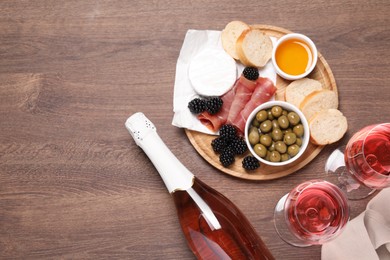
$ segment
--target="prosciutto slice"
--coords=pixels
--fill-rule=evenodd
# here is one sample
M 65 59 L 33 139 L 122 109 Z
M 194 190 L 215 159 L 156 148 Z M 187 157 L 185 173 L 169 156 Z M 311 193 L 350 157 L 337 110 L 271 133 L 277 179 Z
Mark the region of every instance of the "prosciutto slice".
M 257 106 L 270 100 L 276 91 L 276 88 L 273 83 L 270 79 L 266 78 L 259 77 L 256 81 L 256 87 L 251 96 L 249 101 L 244 103 L 244 107 L 230 123 L 233 125 L 243 134 L 245 129 L 245 125 L 248 118 L 250 114 Z
M 234 98 L 235 92 L 235 86 L 233 86 L 230 90 L 221 97 L 223 104 L 221 110 L 217 113 L 212 115 L 210 114 L 206 111 L 198 115 L 198 118 L 202 124 L 203 124 L 209 129 L 214 132 L 217 132 L 220 128 L 226 122 L 229 112 L 232 103 Z
M 241 76 L 237 82 L 235 86 L 235 94 L 229 112 L 226 123 L 228 124 L 232 124 L 235 119 L 239 114 L 251 98 L 252 94 L 256 87 L 256 81 L 252 81 L 247 79 L 243 76 Z
M 242 134 L 244 132 L 245 124 L 248 117 L 255 107 L 267 101 L 269 101 L 274 94 L 276 89 L 271 80 L 267 78 L 259 78 L 255 81 L 248 80 L 242 75 L 235 83 L 233 87 L 225 94 L 220 98 L 224 101 L 221 109 L 218 113 L 211 115 L 207 111 L 197 115 L 200 122 L 213 132 L 217 132 L 223 124 L 234 124 Z

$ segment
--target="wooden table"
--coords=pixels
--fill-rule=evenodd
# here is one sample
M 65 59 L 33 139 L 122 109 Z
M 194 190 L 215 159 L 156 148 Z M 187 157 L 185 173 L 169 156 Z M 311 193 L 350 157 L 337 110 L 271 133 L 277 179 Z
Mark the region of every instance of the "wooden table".
M 277 259 L 320 259 L 321 247 L 297 248 L 289 246 L 277 236 L 272 223 L 273 208 L 278 199 L 295 185 L 306 180 L 323 176 L 325 160 L 332 150 L 341 144 L 345 144 L 352 134 L 365 125 L 390 121 L 390 81 L 389 77 L 390 59 L 389 2 L 384 1 L 250 1 L 40 1 L 0 1 L 0 258 L 23 259 L 99 259 L 103 258 L 144 259 L 194 259 L 180 230 L 173 202 L 157 172 L 141 149 L 137 147 L 123 125 L 127 117 L 141 110 L 155 123 L 162 138 L 177 157 L 202 180 L 228 197 L 244 212 Z M 337 82 L 341 110 L 348 119 L 350 129 L 339 143 L 325 147 L 314 160 L 298 172 L 276 180 L 255 182 L 242 180 L 222 173 L 206 162 L 193 148 L 183 130 L 171 125 L 173 114 L 173 90 L 176 63 L 187 29 L 206 29 L 221 30 L 230 20 L 242 20 L 249 24 L 267 24 L 281 27 L 310 36 L 331 67 Z M 368 200 L 351 201 L 352 218 L 364 211 Z

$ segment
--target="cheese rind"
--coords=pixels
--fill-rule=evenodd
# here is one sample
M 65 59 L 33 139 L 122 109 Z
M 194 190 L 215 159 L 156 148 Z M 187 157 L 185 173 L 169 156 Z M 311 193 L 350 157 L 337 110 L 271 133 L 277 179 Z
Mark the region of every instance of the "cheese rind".
M 215 49 L 205 49 L 193 58 L 190 63 L 188 71 L 189 80 L 194 89 L 199 95 L 206 96 L 220 96 L 227 92 L 234 84 L 237 78 L 237 68 L 235 60 L 223 50 Z

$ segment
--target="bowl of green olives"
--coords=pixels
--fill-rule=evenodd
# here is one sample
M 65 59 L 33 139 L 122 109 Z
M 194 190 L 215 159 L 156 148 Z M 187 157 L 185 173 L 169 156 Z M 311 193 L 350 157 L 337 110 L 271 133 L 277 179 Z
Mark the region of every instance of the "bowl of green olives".
M 300 110 L 292 104 L 282 101 L 269 101 L 259 106 L 252 111 L 247 120 L 245 128 L 245 140 L 249 150 L 260 162 L 273 166 L 282 166 L 291 163 L 299 158 L 304 152 L 308 145 L 310 137 L 308 122 Z

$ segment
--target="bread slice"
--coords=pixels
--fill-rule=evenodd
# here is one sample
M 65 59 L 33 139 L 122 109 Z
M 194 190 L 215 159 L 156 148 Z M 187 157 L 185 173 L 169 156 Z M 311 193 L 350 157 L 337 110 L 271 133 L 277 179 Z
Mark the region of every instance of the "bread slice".
M 322 84 L 318 81 L 313 79 L 307 78 L 301 78 L 303 79 L 296 80 L 292 82 L 286 87 L 285 92 L 285 98 L 286 102 L 290 103 L 295 106 L 299 108 L 301 103 L 307 95 L 308 95 L 315 91 L 323 89 L 322 88 Z
M 269 36 L 265 35 L 261 30 L 257 29 L 249 29 L 242 32 L 242 33 L 237 40 L 236 45 L 236 51 L 238 55 L 239 59 L 243 65 L 248 66 L 253 66 L 259 68 L 265 66 L 270 59 L 272 55 L 273 44 Z
M 242 33 L 244 31 L 250 29 L 250 26 L 243 22 L 239 21 L 233 21 L 229 23 L 228 23 L 222 31 L 221 36 L 222 45 L 225 51 L 232 57 L 237 60 L 239 59 L 238 55 L 236 51 L 236 44 L 237 40 Z
M 309 121 L 310 135 L 311 142 L 317 145 L 325 145 L 333 143 L 339 141 L 343 137 L 347 130 L 348 126 L 346 117 L 339 110 L 335 109 L 327 109 L 316 113 Z
M 334 91 L 326 89 L 322 89 L 313 92 L 305 97 L 301 103 L 299 107 L 299 108 L 305 116 L 308 121 L 309 121 L 314 114 L 323 110 L 330 109 L 330 108 L 337 109 L 338 107 L 338 97 L 336 93 Z

